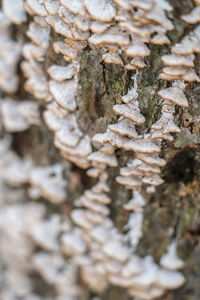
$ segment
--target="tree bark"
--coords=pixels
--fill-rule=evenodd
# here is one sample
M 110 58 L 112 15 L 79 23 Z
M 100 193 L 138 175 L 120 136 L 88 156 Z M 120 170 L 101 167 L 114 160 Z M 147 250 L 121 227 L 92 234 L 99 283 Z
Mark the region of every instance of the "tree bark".
M 136 252 L 141 256 L 152 255 L 157 263 L 164 252 L 170 241 L 174 236 L 178 237 L 178 253 L 185 263 L 183 272 L 186 279 L 186 284 L 182 288 L 168 293 L 161 299 L 166 300 L 196 300 L 200 299 L 200 183 L 200 121 L 200 85 L 196 83 L 187 84 L 186 95 L 189 101 L 189 109 L 176 108 L 175 120 L 181 129 L 181 133 L 175 135 L 175 141 L 171 143 L 164 141 L 162 145 L 162 156 L 167 162 L 166 166 L 162 168 L 162 176 L 164 183 L 156 189 L 156 193 L 150 196 L 144 195 L 147 202 L 144 212 L 143 235 Z M 88 47 L 82 51 L 79 79 L 78 112 L 78 120 L 81 130 L 91 137 L 96 133 L 105 131 L 108 124 L 116 122 L 117 118 L 112 109 L 113 105 L 121 103 L 121 98 L 133 84 L 131 77 L 134 73 L 119 66 L 106 64 L 101 61 L 102 51 L 94 47 Z M 69 215 L 73 207 L 74 200 L 83 193 L 85 189 L 91 187 L 95 180 L 88 178 L 85 171 L 67 162 L 53 145 L 53 135 L 42 122 L 40 127 L 33 126 L 28 131 L 20 133 L 14 133 L 12 147 L 21 156 L 28 155 L 32 157 L 36 165 L 47 165 L 59 162 L 65 166 L 65 177 L 68 182 L 68 201 L 59 207 L 45 203 L 50 213 L 58 212 Z M 150 45 L 151 55 L 145 59 L 148 67 L 138 71 L 137 79 L 138 85 L 138 99 L 142 113 L 146 119 L 145 124 L 137 128 L 139 133 L 146 133 L 154 122 L 159 118 L 161 109 L 157 92 L 168 84 L 162 80 L 157 80 L 162 68 L 161 56 L 170 53 L 171 46 L 162 46 Z M 119 173 L 119 168 L 125 165 L 135 154 L 128 152 L 118 149 L 116 153 L 119 163 L 118 168 L 109 168 L 109 185 L 111 189 L 110 195 L 112 199 L 111 210 L 111 217 L 116 227 L 122 232 L 128 218 L 128 214 L 121 206 L 131 198 L 131 193 L 116 183 L 115 178 Z M 193 6 L 192 1 L 188 0 L 171 0 L 170 4 L 175 8 L 169 17 L 174 21 L 175 29 L 167 34 L 174 45 L 188 33 L 195 27 L 181 21 L 180 16 L 189 12 Z M 111 286 L 101 297 L 105 300 L 127 300 L 128 296 L 125 290 Z M 52 42 L 59 37 L 53 32 L 51 38 L 51 43 L 45 63 L 45 68 L 54 63 L 64 64 L 62 57 L 52 53 Z M 34 99 L 23 90 L 24 78 L 19 66 L 18 70 L 20 77 L 20 86 L 15 99 Z M 13 25 L 13 35 L 26 40 L 25 34 L 28 24 L 17 26 Z M 200 75 L 200 55 L 196 55 L 195 62 L 196 73 Z M 83 299 L 88 299 L 93 294 L 88 291 L 83 295 Z M 40 102 L 41 115 L 45 108 L 45 104 Z M 9 96 L 3 93 L 2 96 Z

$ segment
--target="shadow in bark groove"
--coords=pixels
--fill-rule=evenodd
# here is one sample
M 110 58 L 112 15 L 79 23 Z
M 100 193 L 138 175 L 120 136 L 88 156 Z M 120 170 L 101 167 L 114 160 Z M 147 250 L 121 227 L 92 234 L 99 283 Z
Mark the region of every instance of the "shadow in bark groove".
M 181 182 L 185 183 L 185 184 L 190 182 L 193 181 L 195 173 L 194 169 L 195 165 L 195 150 L 193 149 L 188 149 L 188 147 L 187 146 L 184 150 L 176 154 L 173 158 L 167 165 L 164 171 L 166 175 L 164 177 L 165 182 L 171 183 L 172 182 Z

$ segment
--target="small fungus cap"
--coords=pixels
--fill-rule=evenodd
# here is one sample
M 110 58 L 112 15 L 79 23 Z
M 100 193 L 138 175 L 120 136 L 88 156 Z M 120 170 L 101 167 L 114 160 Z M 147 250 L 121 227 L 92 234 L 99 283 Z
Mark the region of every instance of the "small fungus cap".
M 116 13 L 116 9 L 111 0 L 100 0 L 102 1 L 96 0 L 83 0 L 84 5 L 87 11 L 91 17 L 95 20 L 102 22 L 110 22 L 115 17 Z
M 183 90 L 176 86 L 174 86 L 172 87 L 160 90 L 158 93 L 158 95 L 162 97 L 163 99 L 171 101 L 176 104 L 183 107 L 187 108 L 188 106 L 188 102 L 183 92 Z

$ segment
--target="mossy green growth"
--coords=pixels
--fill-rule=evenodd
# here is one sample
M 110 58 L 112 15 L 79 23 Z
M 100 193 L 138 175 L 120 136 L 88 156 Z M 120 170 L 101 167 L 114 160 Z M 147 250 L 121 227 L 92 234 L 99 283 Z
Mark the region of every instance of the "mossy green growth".
M 196 134 L 192 134 L 189 130 L 188 128 L 182 128 L 180 134 L 177 134 L 177 136 L 174 145 L 177 148 L 183 148 L 187 146 L 187 145 L 196 144 L 200 143 L 200 136 L 199 136 Z
M 118 94 L 120 90 L 120 83 L 117 81 L 114 82 L 115 88 L 115 92 Z

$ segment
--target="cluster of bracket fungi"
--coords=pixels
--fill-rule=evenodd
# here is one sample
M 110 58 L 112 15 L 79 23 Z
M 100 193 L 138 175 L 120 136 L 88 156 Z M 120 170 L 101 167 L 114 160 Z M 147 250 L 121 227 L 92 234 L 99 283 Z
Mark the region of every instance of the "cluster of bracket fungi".
M 34 292 L 30 272 L 38 272 L 45 282 L 54 288 L 54 295 L 47 298 L 61 300 L 68 299 L 77 300 L 83 291 L 77 280 L 79 271 L 82 279 L 94 293 L 103 293 L 109 284 L 126 288 L 130 296 L 142 300 L 159 298 L 168 290 L 178 288 L 184 284 L 185 280 L 180 270 L 185 265 L 176 252 L 176 239 L 172 240 L 165 255 L 161 257 L 160 264 L 156 264 L 151 256 L 141 258 L 136 254 L 137 246 L 142 235 L 143 213 L 145 202 L 142 192 L 154 193 L 157 186 L 163 182 L 160 173 L 166 161 L 160 155 L 163 140 L 173 142 L 174 136 L 170 133 L 179 133 L 180 129 L 174 122 L 175 105 L 185 108 L 189 105 L 184 93 L 185 83 L 190 82 L 200 82 L 200 77 L 195 73 L 194 64 L 195 53 L 200 53 L 200 6 L 200 0 L 194 0 L 195 6 L 192 12 L 181 17 L 185 22 L 198 25 L 192 31 L 172 47 L 172 54 L 161 56 L 164 67 L 158 79 L 172 82 L 171 86 L 159 91 L 161 110 L 160 118 L 153 124 L 147 134 L 139 135 L 135 129 L 146 121 L 140 110 L 137 91 L 137 76 L 138 70 L 145 67 L 145 56 L 150 56 L 149 43 L 158 45 L 171 44 L 166 32 L 174 28 L 173 24 L 166 14 L 171 12 L 172 7 L 164 0 L 2 0 L 2 9 L 0 13 L 0 88 L 2 92 L 0 107 L 2 139 L 0 141 L 0 270 L 0 291 L 2 300 L 43 300 L 48 299 Z M 87 46 L 101 48 L 105 51 L 101 58 L 105 63 L 120 65 L 133 72 L 134 85 L 122 98 L 122 104 L 113 105 L 113 110 L 119 117 L 117 123 L 109 124 L 105 133 L 96 133 L 93 139 L 79 129 L 77 117 L 78 106 L 77 99 L 81 53 Z M 67 183 L 63 176 L 63 164 L 37 166 L 30 157 L 21 157 L 12 150 L 12 133 L 27 131 L 32 125 L 41 126 L 39 107 L 41 101 L 46 104 L 43 118 L 46 125 L 54 134 L 54 146 L 60 150 L 62 156 L 80 168 L 87 169 L 87 175 L 97 179 L 97 183 L 76 200 L 70 218 L 57 213 L 49 215 L 44 204 L 36 202 L 41 196 L 55 205 L 65 202 Z M 119 148 L 135 152 L 135 158 L 122 167 L 116 181 L 132 191 L 132 199 L 123 206 L 130 214 L 126 228 L 128 232 L 122 235 L 109 217 L 110 209 L 106 206 L 110 203 L 107 167 L 116 167 L 118 162 L 114 151 Z M 15 93 L 18 88 L 17 68 L 19 62 L 25 78 L 24 90 L 36 98 L 34 101 L 16 98 Z M 30 20 L 26 34 L 29 42 L 13 37 L 12 25 L 18 26 L 27 21 L 28 15 Z M 46 69 L 45 64 L 50 50 L 63 57 L 62 65 L 52 64 Z M 57 34 L 53 42 L 49 41 L 52 31 Z M 29 186 L 25 194 L 23 185 Z M 31 201 L 21 201 L 28 196 Z M 125 64 L 122 53 L 126 55 Z M 36 245 L 40 250 L 35 251 Z M 95 144 L 96 150 L 92 151 Z

